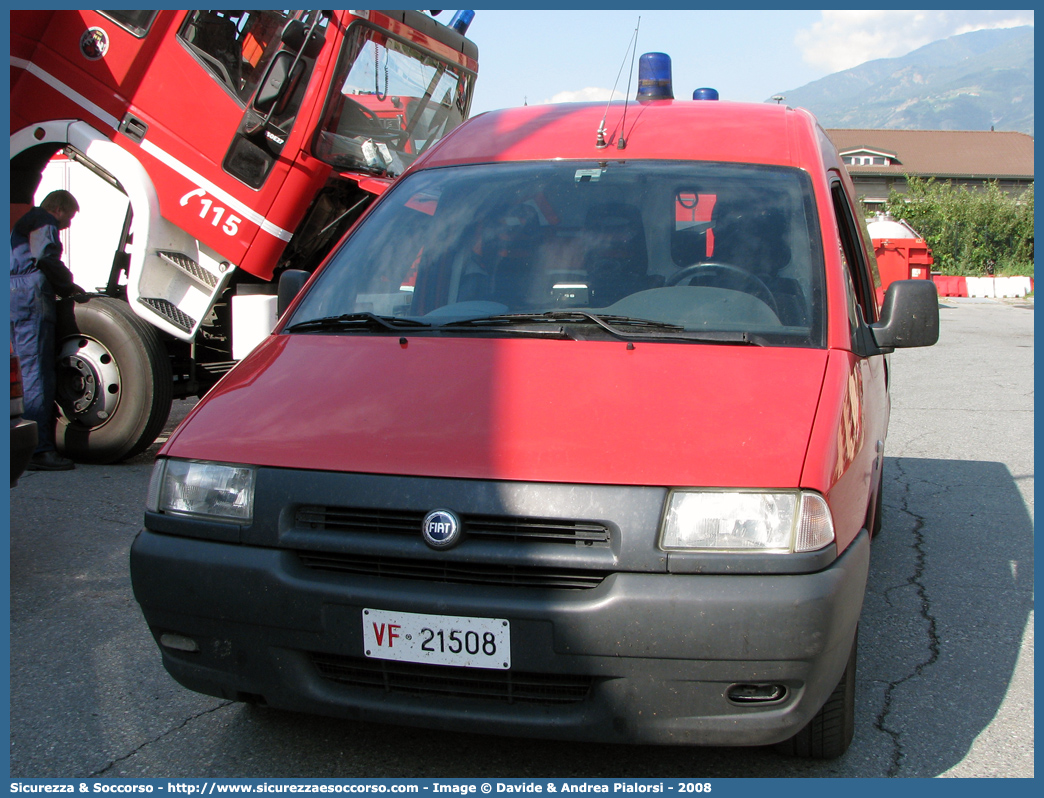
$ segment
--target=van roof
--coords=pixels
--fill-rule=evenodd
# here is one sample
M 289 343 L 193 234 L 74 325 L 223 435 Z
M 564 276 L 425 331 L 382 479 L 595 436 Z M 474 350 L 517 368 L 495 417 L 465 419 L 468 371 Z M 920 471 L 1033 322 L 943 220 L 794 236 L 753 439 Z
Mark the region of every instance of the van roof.
M 758 104 L 721 101 L 662 100 L 641 102 L 614 102 L 608 105 L 599 103 L 569 103 L 519 107 L 482 113 L 463 124 L 416 164 L 427 168 L 467 163 L 561 159 L 611 160 L 632 159 L 677 159 L 799 166 L 819 162 L 821 139 L 815 118 L 807 111 L 774 104 Z M 605 147 L 598 148 L 596 135 L 605 116 Z M 622 130 L 626 139 L 625 150 L 616 147 Z

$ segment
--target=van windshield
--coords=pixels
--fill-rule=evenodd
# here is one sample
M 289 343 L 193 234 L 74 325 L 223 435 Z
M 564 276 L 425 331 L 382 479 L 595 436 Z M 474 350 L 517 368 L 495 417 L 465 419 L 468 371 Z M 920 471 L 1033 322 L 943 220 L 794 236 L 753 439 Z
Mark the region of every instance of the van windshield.
M 418 171 L 396 184 L 334 254 L 289 321 L 288 331 L 330 329 L 342 322 L 345 329 L 382 334 L 408 326 L 413 333 L 506 335 L 545 325 L 589 328 L 586 337 L 602 337 L 624 331 L 626 337 L 756 342 L 763 345 L 822 347 L 824 343 L 823 255 L 810 178 L 802 170 L 766 166 L 664 161 L 600 162 L 557 161 L 456 166 Z

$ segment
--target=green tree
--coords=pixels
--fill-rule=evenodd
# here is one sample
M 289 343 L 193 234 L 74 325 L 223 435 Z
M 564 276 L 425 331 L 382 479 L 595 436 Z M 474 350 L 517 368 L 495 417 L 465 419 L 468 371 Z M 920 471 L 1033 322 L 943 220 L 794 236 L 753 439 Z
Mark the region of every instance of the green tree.
M 904 219 L 925 239 L 932 250 L 936 269 L 944 274 L 974 276 L 988 274 L 991 267 L 995 274 L 1012 274 L 1033 275 L 1033 186 L 1017 196 L 1003 192 L 995 181 L 986 182 L 982 190 L 969 190 L 966 186 L 909 176 L 905 193 L 890 191 L 885 210 L 895 218 Z

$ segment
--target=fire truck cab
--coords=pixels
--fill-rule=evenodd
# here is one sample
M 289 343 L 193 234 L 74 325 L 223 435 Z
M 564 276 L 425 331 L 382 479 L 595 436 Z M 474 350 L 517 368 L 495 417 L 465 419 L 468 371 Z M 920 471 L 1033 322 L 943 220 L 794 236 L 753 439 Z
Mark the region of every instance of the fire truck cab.
M 934 343 L 938 335 L 938 301 L 931 281 L 896 281 L 877 306 L 872 248 L 859 223 L 852 185 L 838 154 L 811 113 L 785 106 L 674 99 L 669 77 L 642 74 L 637 101 L 535 106 L 488 112 L 466 122 L 418 160 L 370 209 L 298 294 L 274 332 L 197 406 L 160 452 L 131 561 L 133 589 L 173 678 L 199 692 L 304 711 L 438 728 L 590 741 L 743 746 L 779 744 L 796 755 L 831 758 L 844 752 L 854 735 L 857 634 L 873 535 L 882 522 L 883 461 L 889 414 L 889 352 Z M 641 63 L 663 69 L 664 55 Z
M 59 331 L 59 448 L 76 459 L 105 462 L 126 458 L 148 447 L 165 422 L 172 397 L 202 395 L 257 339 L 236 346 L 234 328 L 270 330 L 275 320 L 275 277 L 287 266 L 312 271 L 375 196 L 468 114 L 477 66 L 477 48 L 464 35 L 473 12 L 459 12 L 447 26 L 418 11 L 154 11 L 19 11 L 11 13 L 11 188 L 12 222 L 33 204 L 48 164 L 87 170 L 105 187 L 111 227 L 105 251 L 74 249 L 70 267 L 93 297 L 64 304 Z M 261 317 L 236 319 L 232 300 L 239 295 L 266 299 L 242 304 L 242 313 Z M 82 225 L 95 224 L 96 214 L 83 214 Z M 81 207 L 101 200 L 80 195 Z

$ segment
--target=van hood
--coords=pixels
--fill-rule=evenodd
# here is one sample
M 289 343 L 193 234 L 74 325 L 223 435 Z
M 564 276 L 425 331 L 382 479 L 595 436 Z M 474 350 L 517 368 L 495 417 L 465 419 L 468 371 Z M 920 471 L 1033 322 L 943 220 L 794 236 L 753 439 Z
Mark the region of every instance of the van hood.
M 162 455 L 296 469 L 492 480 L 671 486 L 798 487 L 828 357 L 826 350 L 693 344 L 564 340 L 285 334 L 270 336 L 203 399 L 162 449 Z

